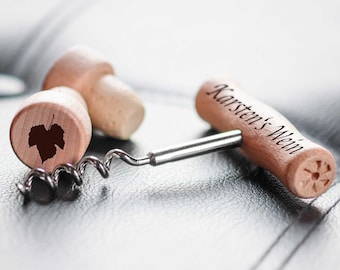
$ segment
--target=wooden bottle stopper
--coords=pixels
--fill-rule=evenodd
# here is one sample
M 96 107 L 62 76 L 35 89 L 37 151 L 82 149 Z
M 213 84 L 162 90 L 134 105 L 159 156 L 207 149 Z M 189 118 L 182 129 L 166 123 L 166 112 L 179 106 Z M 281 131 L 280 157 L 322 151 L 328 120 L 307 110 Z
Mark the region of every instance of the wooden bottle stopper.
M 50 172 L 58 165 L 62 163 L 74 163 L 78 162 L 85 152 L 91 139 L 92 129 L 91 122 L 87 112 L 86 103 L 80 94 L 73 90 L 67 87 L 57 87 L 48 91 L 38 92 L 27 99 L 16 114 L 11 124 L 10 131 L 10 139 L 12 147 L 15 153 L 22 162 L 31 168 L 42 168 Z
M 121 139 L 128 139 L 133 132 L 139 127 L 144 117 L 144 108 L 141 101 L 130 87 L 116 78 L 113 71 L 112 66 L 97 53 L 91 49 L 83 46 L 78 46 L 69 50 L 60 57 L 54 64 L 46 76 L 43 85 L 43 89 L 49 89 L 53 87 L 62 85 L 70 87 L 78 91 L 84 98 L 87 103 L 90 116 L 93 126 L 110 136 Z
M 335 176 L 336 166 L 335 161 L 331 153 L 320 145 L 312 142 L 299 133 L 295 127 L 283 116 L 272 108 L 266 105 L 242 92 L 236 84 L 227 79 L 213 79 L 204 83 L 201 87 L 196 97 L 196 107 L 198 114 L 214 128 L 220 131 L 225 131 L 233 129 L 241 129 L 243 141 L 240 151 L 247 157 L 255 163 L 268 170 L 273 174 L 278 177 L 287 189 L 297 196 L 304 198 L 316 197 L 326 191 L 331 184 Z

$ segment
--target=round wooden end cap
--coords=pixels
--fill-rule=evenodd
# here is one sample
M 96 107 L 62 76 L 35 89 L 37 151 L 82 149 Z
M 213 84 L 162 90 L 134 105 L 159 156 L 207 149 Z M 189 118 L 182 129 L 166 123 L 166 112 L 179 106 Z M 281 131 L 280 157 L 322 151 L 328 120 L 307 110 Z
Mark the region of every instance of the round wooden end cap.
M 22 162 L 31 168 L 42 168 L 50 172 L 58 165 L 62 163 L 76 163 L 82 157 L 86 150 L 90 141 L 92 131 L 91 127 L 91 123 L 87 112 L 85 103 L 80 95 L 72 89 L 64 87 L 57 87 L 52 90 L 40 92 L 33 95 L 25 102 L 12 121 L 10 129 L 10 139 L 12 147 L 15 153 Z
M 308 151 L 303 152 L 294 159 L 290 166 L 287 180 L 289 189 L 295 194 L 300 197 L 305 198 L 311 198 L 319 196 L 323 193 L 329 188 L 333 181 L 335 176 L 336 169 L 336 165 L 335 161 L 333 157 L 329 151 L 323 148 L 317 147 L 319 148 L 311 149 Z

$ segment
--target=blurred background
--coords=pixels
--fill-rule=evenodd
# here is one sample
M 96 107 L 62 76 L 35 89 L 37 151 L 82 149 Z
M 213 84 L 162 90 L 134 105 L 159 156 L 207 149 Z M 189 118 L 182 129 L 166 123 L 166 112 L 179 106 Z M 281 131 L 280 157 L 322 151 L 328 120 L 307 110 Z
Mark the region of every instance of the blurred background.
M 66 49 L 75 44 L 84 43 L 97 49 L 110 59 L 118 75 L 136 86 L 144 88 L 148 87 L 193 95 L 203 80 L 217 74 L 231 76 L 237 80 L 248 90 L 265 99 L 267 95 L 278 96 L 277 100 L 292 100 L 291 96 L 299 92 L 308 93 L 338 89 L 340 54 L 338 50 L 340 41 L 338 12 L 340 4 L 336 1 L 286 1 L 278 4 L 268 0 L 255 1 L 200 1 L 196 3 L 192 1 L 176 1 L 162 2 L 149 0 L 145 1 L 62 1 L 58 0 L 44 1 L 33 0 L 29 2 L 14 0 L 3 3 L 1 10 L 1 71 L 17 75 L 25 80 L 29 88 L 38 90 L 42 78 L 55 59 Z

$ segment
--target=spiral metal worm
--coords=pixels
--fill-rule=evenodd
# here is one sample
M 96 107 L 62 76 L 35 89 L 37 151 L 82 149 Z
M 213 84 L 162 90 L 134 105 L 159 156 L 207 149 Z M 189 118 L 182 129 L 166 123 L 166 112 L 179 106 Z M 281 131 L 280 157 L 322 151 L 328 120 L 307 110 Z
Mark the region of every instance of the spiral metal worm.
M 19 183 L 15 184 L 20 192 L 24 197 L 28 199 L 31 192 L 32 184 L 33 180 L 37 177 L 46 183 L 49 188 L 52 192 L 55 192 L 56 188 L 57 188 L 54 180 L 51 174 L 47 173 L 44 169 L 38 168 L 36 169 L 32 169 L 27 176 L 26 176 L 23 184 Z
M 120 159 L 128 164 L 137 166 L 141 164 L 139 164 L 139 159 L 135 158 L 123 151 L 119 149 L 113 149 L 107 153 L 102 161 L 95 156 L 86 156 L 82 158 L 79 162 L 74 165 L 69 163 L 61 164 L 59 165 L 50 173 L 45 170 L 41 168 L 33 169 L 28 173 L 24 180 L 23 184 L 17 183 L 16 185 L 21 194 L 28 198 L 30 194 L 32 186 L 33 181 L 37 178 L 46 183 L 51 192 L 55 192 L 57 190 L 59 182 L 60 174 L 64 172 L 70 175 L 73 180 L 75 185 L 80 186 L 83 184 L 83 177 L 86 171 L 86 167 L 89 165 L 93 165 L 97 170 L 103 178 L 108 178 L 109 174 L 110 166 L 113 158 L 117 158 Z
M 21 194 L 26 198 L 30 199 L 33 180 L 37 178 L 45 183 L 53 194 L 55 194 L 58 187 L 61 173 L 67 173 L 73 179 L 74 185 L 79 186 L 83 185 L 83 179 L 87 166 L 90 165 L 94 166 L 103 178 L 109 178 L 110 167 L 113 159 L 119 159 L 128 164 L 134 166 L 140 166 L 148 164 L 154 166 L 162 164 L 208 153 L 228 148 L 240 146 L 242 140 L 241 131 L 239 130 L 233 130 L 199 139 L 185 143 L 150 152 L 145 156 L 138 158 L 132 156 L 120 149 L 113 149 L 107 152 L 102 160 L 101 160 L 95 156 L 85 156 L 80 161 L 75 164 L 66 163 L 59 165 L 50 173 L 45 170 L 40 168 L 31 170 L 25 178 L 23 184 L 17 183 L 16 185 Z

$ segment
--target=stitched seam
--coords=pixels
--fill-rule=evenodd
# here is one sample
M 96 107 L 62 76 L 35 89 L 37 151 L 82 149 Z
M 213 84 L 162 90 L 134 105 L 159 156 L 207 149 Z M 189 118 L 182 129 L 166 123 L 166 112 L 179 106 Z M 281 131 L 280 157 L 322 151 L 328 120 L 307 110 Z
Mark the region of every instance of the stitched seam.
M 293 258 L 296 253 L 308 239 L 316 229 L 331 211 L 332 210 L 335 208 L 340 201 L 340 197 L 325 213 L 314 225 L 308 232 L 305 236 L 296 246 L 290 253 L 286 258 L 281 264 L 278 270 L 281 270 L 285 268 L 290 260 Z
M 258 260 L 250 269 L 253 270 L 258 269 L 258 268 L 261 264 L 269 255 L 275 248 L 279 243 L 281 239 L 283 239 L 286 233 L 299 221 L 303 214 L 307 213 L 307 211 L 311 208 L 312 204 L 319 198 L 316 198 L 308 204 L 305 208 L 301 210 L 297 218 L 284 229 L 282 231 L 272 243 L 269 247 L 262 255 Z

